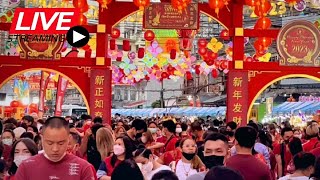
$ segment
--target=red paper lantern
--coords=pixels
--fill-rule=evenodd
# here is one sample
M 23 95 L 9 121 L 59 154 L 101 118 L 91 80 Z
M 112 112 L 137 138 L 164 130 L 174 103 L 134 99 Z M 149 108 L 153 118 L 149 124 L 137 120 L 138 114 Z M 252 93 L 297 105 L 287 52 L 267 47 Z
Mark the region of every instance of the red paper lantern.
M 196 65 L 194 69 L 195 69 L 195 72 L 198 76 L 200 73 L 200 65 Z
M 173 48 L 170 52 L 170 59 L 176 59 L 176 50 L 174 49 Z
M 163 79 L 167 79 L 169 76 L 167 72 L 162 72 L 161 75 L 162 80 Z
M 209 59 L 212 60 L 213 60 L 217 59 L 218 55 L 218 54 L 211 51 L 209 51 L 208 54 Z
M 199 48 L 206 48 L 206 47 L 208 43 L 206 39 L 200 39 L 199 38 L 198 43 Z
M 19 101 L 13 100 L 10 104 L 11 107 L 16 108 L 14 107 L 19 107 L 20 105 Z
M 130 41 L 128 40 L 123 40 L 123 51 L 130 51 L 131 50 Z
M 203 56 L 207 53 L 207 49 L 206 48 L 202 48 L 202 47 L 198 49 L 198 51 L 199 55 Z
M 228 68 L 228 61 L 222 61 L 220 65 L 220 69 L 224 70 L 224 69 Z
M 150 79 L 151 78 L 147 75 L 145 75 L 145 80 L 149 81 Z
M 145 30 L 144 36 L 145 40 L 150 41 L 154 40 L 155 36 L 154 32 L 151 30 L 147 30 L 146 32 Z
M 205 61 L 208 66 L 211 66 L 215 64 L 215 61 L 211 59 L 210 59 L 206 61 Z
M 261 1 L 260 4 L 255 6 L 254 12 L 257 16 L 262 17 L 267 16 L 267 13 L 270 11 L 271 7 L 271 3 L 268 1 L 266 0 L 262 3 Z
M 73 5 L 74 7 L 79 9 L 80 10 L 80 14 L 81 13 L 87 12 L 89 8 L 87 2 L 87 0 L 73 0 Z
M 141 59 L 144 57 L 144 52 L 145 54 L 144 50 L 145 52 L 144 48 L 139 48 L 138 51 L 138 58 Z
M 219 10 L 224 7 L 224 1 L 222 0 L 209 0 L 209 4 L 210 8 L 214 9 L 216 14 L 217 14 L 217 15 L 219 18 L 218 13 L 219 15 Z
M 13 111 L 13 107 L 8 107 L 7 105 L 4 109 L 4 112 L 8 113 L 12 113 Z
M 188 80 L 192 80 L 193 79 L 192 75 L 190 71 L 187 71 L 186 74 L 186 79 Z
M 218 70 L 214 69 L 213 69 L 211 73 L 211 74 L 213 78 L 217 78 L 219 75 L 219 74 Z
M 133 1 L 136 6 L 139 7 L 140 10 L 144 10 L 145 7 L 149 6 L 150 2 L 150 0 L 135 0 Z
M 171 75 L 173 75 L 176 69 L 170 65 L 167 67 L 168 74 L 169 73 Z
M 115 39 L 119 38 L 120 36 L 120 30 L 116 28 L 113 28 L 111 33 L 111 37 Z
M 261 42 L 262 41 L 258 41 L 258 40 L 254 42 L 254 47 L 256 51 L 256 53 L 260 54 L 264 54 L 265 52 L 268 48 L 262 45 Z
M 257 42 L 258 40 L 260 44 L 265 47 L 269 47 L 271 45 L 272 41 L 272 39 L 268 37 L 261 37 L 263 38 L 258 38 Z
M 115 50 L 116 48 L 116 43 L 115 39 L 110 39 L 110 50 Z
M 254 27 L 254 29 L 269 29 L 271 26 L 271 20 L 267 17 L 262 17 L 258 19 Z
M 230 40 L 229 33 L 229 31 L 225 29 L 221 31 L 220 34 L 220 38 L 224 40 Z
M 29 108 L 34 109 L 38 109 L 38 105 L 34 103 L 31 103 L 29 106 Z
M 245 0 L 245 4 L 252 7 L 256 5 L 258 1 L 259 0 Z

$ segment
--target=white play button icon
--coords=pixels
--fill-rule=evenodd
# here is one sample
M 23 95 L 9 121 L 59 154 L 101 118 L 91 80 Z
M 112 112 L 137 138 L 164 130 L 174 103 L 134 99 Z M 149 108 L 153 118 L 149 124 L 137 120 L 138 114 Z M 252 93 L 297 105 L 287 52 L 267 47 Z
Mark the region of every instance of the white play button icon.
M 80 26 L 75 26 L 71 28 L 70 28 L 67 33 L 67 40 L 70 45 L 77 48 L 85 46 L 88 42 L 90 38 L 90 34 L 89 33 L 84 27 Z
M 73 30 L 73 43 L 75 43 L 79 41 L 80 40 L 85 39 L 83 38 L 87 37 Z

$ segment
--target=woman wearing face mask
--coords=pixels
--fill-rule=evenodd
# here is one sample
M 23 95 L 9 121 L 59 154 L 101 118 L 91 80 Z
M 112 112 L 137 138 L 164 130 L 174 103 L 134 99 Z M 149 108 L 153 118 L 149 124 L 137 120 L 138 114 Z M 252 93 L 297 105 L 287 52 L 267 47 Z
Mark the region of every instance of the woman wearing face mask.
M 9 176 L 5 177 L 5 180 L 14 180 L 14 176 L 18 168 L 22 161 L 23 161 L 34 155 L 38 154 L 38 149 L 36 144 L 31 140 L 27 138 L 22 138 L 14 143 L 13 146 L 12 150 L 10 154 L 10 159 L 13 159 L 13 161 L 8 171 Z
M 113 150 L 113 155 L 106 158 L 101 164 L 97 172 L 97 178 L 100 180 L 109 180 L 111 179 L 111 175 L 115 167 L 119 165 L 120 163 L 126 159 L 129 159 L 133 157 L 133 150 L 134 148 L 132 143 L 128 136 L 117 137 L 114 143 Z
M 12 144 L 13 144 L 15 140 L 15 136 L 14 132 L 10 129 L 5 129 L 2 134 L 1 137 L 3 145 L 4 143 L 3 155 L 2 153 L 3 158 L 6 162 L 7 163 L 8 163 L 10 154 L 12 148 Z
M 158 127 L 156 122 L 152 121 L 150 122 L 149 122 L 148 126 L 148 130 L 151 132 L 152 136 L 155 141 L 157 140 L 158 136 L 157 131 L 158 133 Z
M 145 180 L 151 180 L 154 174 L 155 174 L 160 171 L 165 170 L 171 170 L 168 166 L 162 165 L 157 162 L 150 149 L 141 148 L 137 150 L 136 150 L 134 154 L 135 159 L 136 163 L 137 163 L 141 164 L 140 169 L 145 178 Z
M 195 174 L 201 170 L 205 170 L 205 166 L 204 165 L 200 159 L 196 154 L 197 153 L 197 149 L 196 142 L 192 139 L 183 139 L 180 144 L 180 147 L 182 151 L 182 158 L 176 162 L 174 162 L 171 166 L 173 170 L 174 172 L 175 170 L 177 177 L 178 175 L 179 180 L 185 180 L 191 175 Z
M 176 125 L 176 135 L 177 137 L 181 137 L 182 130 L 181 125 L 182 124 L 178 123 Z

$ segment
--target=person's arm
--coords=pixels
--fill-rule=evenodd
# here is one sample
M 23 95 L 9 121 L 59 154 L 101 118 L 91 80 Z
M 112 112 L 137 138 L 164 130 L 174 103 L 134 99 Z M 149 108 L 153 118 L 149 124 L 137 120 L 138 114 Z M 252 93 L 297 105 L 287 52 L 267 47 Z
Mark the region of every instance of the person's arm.
M 158 149 L 164 147 L 165 144 L 164 143 L 156 142 L 157 143 L 151 146 L 147 147 L 147 149 Z
M 157 160 L 158 163 L 163 165 L 164 163 L 164 154 L 160 156 Z
M 278 155 L 275 155 L 276 160 L 277 164 L 277 174 L 278 178 L 279 178 L 283 176 L 282 171 L 282 167 L 283 169 L 282 164 L 281 156 L 277 154 Z
M 84 137 L 83 138 L 80 146 L 80 150 L 79 151 L 81 156 L 83 157 L 86 153 L 87 149 L 88 141 L 89 138 L 92 133 L 91 129 L 89 128 L 85 133 Z

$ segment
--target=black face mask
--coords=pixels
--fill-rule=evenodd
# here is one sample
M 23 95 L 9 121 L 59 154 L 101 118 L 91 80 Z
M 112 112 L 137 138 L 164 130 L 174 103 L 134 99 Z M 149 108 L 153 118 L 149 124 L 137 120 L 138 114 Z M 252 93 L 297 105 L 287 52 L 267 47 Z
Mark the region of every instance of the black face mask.
M 142 137 L 142 133 L 137 133 L 135 137 L 137 139 L 141 138 Z
M 286 144 L 289 144 L 290 140 L 284 140 L 285 145 Z
M 204 163 L 207 169 L 211 169 L 212 167 L 219 166 L 223 166 L 224 160 L 224 156 L 220 156 L 212 155 L 210 156 L 204 156 Z
M 191 160 L 194 158 L 195 154 L 196 153 L 188 153 L 182 152 L 182 154 L 186 159 L 190 161 Z
M 232 131 L 228 131 L 226 132 L 229 137 L 233 137 L 234 136 L 234 132 Z

